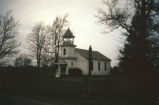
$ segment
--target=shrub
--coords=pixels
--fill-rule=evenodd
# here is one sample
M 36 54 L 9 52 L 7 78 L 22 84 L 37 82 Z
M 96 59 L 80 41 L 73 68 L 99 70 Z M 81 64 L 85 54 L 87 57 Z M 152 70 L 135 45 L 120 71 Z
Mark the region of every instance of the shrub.
M 78 68 L 70 68 L 68 72 L 70 76 L 81 76 L 82 75 L 82 71 Z

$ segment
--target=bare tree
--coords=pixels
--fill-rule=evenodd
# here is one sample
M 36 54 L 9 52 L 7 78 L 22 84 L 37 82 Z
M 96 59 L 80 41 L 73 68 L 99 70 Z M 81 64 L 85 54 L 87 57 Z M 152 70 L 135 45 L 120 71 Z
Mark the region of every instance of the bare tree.
M 121 27 L 121 28 L 125 30 L 129 33 L 131 26 L 131 22 L 132 18 L 134 15 L 133 3 L 130 1 L 132 0 L 128 1 L 124 2 L 126 3 L 122 3 L 125 1 L 121 0 L 113 0 L 109 1 L 111 0 L 106 1 L 106 0 L 105 1 L 103 0 L 103 3 L 107 6 L 107 10 L 101 9 L 101 7 L 98 11 L 98 16 L 97 14 L 98 20 L 99 23 L 104 25 L 106 26 L 105 30 L 106 32 L 110 32 L 115 30 Z M 123 6 L 124 4 L 124 8 Z M 126 35 L 125 33 L 124 35 Z
M 21 44 L 15 39 L 17 38 L 18 30 L 19 22 L 15 20 L 15 19 L 11 14 L 11 12 L 6 12 L 8 13 L 4 16 L 0 14 L 0 62 L 2 62 L 2 59 L 5 57 L 10 56 L 16 53 L 17 52 L 16 48 Z
M 44 46 L 46 41 L 45 26 L 41 23 L 36 24 L 33 28 L 32 31 L 28 36 L 28 37 L 30 44 L 30 48 L 29 48 L 32 52 L 34 57 L 36 57 L 36 59 L 38 70 L 40 68 L 41 64 L 42 54 L 44 50 Z
M 67 19 L 68 15 L 64 15 L 64 17 L 56 17 L 56 18 L 53 23 L 52 25 L 47 27 L 47 31 L 49 35 L 48 36 L 48 43 L 50 44 L 47 44 L 49 48 L 47 49 L 50 51 L 48 51 L 50 54 L 55 56 L 55 62 L 58 62 L 58 57 L 60 52 L 59 48 L 60 50 L 60 45 L 62 41 L 62 35 L 64 34 L 66 26 L 68 25 L 68 23 Z

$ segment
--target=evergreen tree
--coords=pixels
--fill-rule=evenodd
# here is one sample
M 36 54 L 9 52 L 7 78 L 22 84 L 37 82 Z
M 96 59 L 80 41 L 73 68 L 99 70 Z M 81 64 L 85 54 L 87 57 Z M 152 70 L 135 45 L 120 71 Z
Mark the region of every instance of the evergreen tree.
M 152 39 L 153 33 L 155 33 L 155 27 L 157 27 L 158 26 L 156 21 L 159 16 L 159 2 L 155 0 L 136 0 L 130 1 L 130 4 L 126 7 L 124 8 L 119 6 L 119 0 L 113 0 L 109 3 L 107 2 L 103 2 L 108 6 L 109 12 L 109 13 L 102 10 L 99 11 L 100 16 L 98 16 L 100 24 L 101 23 L 107 25 L 111 28 L 111 31 L 119 28 L 120 27 L 126 30 L 126 33 L 124 33 L 124 36 L 126 36 L 126 42 L 124 48 L 121 52 L 120 62 L 119 65 L 124 72 L 125 72 L 127 76 L 131 77 L 140 78 L 145 78 L 152 73 L 154 69 L 152 61 L 152 55 L 154 55 L 152 51 L 152 43 L 156 45 Z M 131 14 L 127 12 L 128 8 L 133 10 L 135 11 Z M 134 4 L 133 6 L 131 5 Z

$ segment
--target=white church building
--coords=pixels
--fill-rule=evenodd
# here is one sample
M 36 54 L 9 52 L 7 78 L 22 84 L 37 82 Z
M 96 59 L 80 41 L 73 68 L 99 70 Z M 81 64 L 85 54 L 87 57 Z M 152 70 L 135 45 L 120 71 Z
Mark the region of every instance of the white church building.
M 83 75 L 87 75 L 89 72 L 89 52 L 88 50 L 76 48 L 76 46 L 74 44 L 74 40 L 75 36 L 73 36 L 73 35 L 69 28 L 68 29 L 64 35 L 63 36 L 63 42 L 61 46 L 61 52 L 59 58 L 59 68 L 56 73 L 58 75 L 69 75 L 69 70 L 72 69 L 80 69 Z M 110 64 L 111 60 L 104 55 L 97 51 L 92 51 L 92 66 L 91 75 L 109 75 L 110 73 Z

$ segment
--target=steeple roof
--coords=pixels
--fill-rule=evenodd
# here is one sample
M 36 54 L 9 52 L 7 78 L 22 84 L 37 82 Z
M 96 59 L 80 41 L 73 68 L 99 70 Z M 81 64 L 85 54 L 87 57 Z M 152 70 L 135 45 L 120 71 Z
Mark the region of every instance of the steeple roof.
M 68 28 L 66 32 L 63 36 L 63 38 L 74 38 L 73 34 L 72 33 L 69 28 Z

